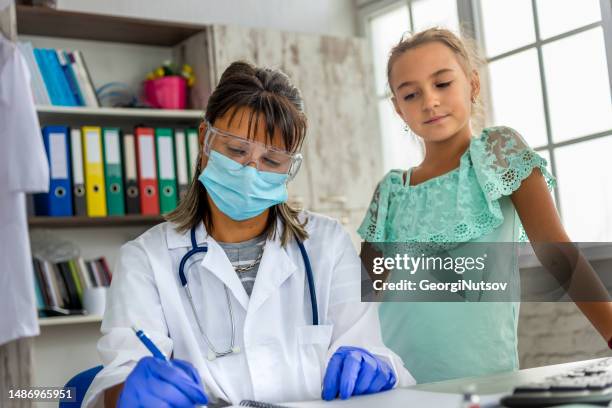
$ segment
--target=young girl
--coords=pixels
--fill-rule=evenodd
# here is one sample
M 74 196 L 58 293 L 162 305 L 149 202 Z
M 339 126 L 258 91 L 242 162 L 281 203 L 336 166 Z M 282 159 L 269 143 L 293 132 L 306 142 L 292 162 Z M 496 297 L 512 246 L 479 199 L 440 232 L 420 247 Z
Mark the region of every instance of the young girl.
M 462 40 L 448 30 L 432 28 L 403 40 L 391 51 L 387 72 L 395 110 L 410 129 L 424 141 L 425 153 L 422 163 L 405 171 L 392 169 L 379 184 L 368 213 L 359 229 L 360 236 L 367 242 L 514 242 L 519 240 L 522 226 L 531 242 L 569 242 L 549 192 L 555 183 L 546 169 L 546 161 L 530 148 L 515 130 L 502 126 L 485 129 L 480 135 L 473 136 L 470 120 L 480 89 L 479 78 L 473 54 Z M 428 382 L 518 369 L 517 339 L 518 302 L 460 303 L 381 303 L 380 314 L 385 343 L 403 358 L 406 366 L 419 382 Z M 605 302 L 582 302 L 577 305 L 607 341 L 612 335 L 612 304 Z M 517 261 L 504 263 L 508 271 L 498 271 L 518 278 Z

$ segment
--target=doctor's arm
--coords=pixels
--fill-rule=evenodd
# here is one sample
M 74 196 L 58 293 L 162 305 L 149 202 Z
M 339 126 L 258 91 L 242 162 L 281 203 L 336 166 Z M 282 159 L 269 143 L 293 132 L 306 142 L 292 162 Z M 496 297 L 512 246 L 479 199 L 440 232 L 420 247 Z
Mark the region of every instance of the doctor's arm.
M 172 350 L 172 341 L 167 335 L 168 331 L 151 265 L 142 243 L 137 240 L 125 244 L 121 249 L 119 259 L 107 298 L 107 304 L 102 329 L 103 336 L 98 343 L 98 349 L 104 368 L 95 378 L 84 401 L 86 406 L 103 395 L 105 407 L 126 406 L 160 406 L 165 405 L 191 407 L 195 405 L 194 399 L 199 403 L 205 395 L 198 375 L 190 364 L 173 360 L 169 362 L 153 358 L 133 332 L 132 327 L 143 329 L 151 339 L 166 355 L 170 355 Z
M 333 326 L 332 342 L 328 352 L 330 357 L 324 380 L 322 395 L 324 399 L 332 399 L 339 395 L 342 399 L 353 395 L 364 394 L 387 390 L 396 386 L 408 386 L 416 382 L 403 365 L 402 359 L 385 346 L 382 339 L 378 314 L 378 304 L 374 303 L 361 302 L 361 262 L 347 233 L 338 225 L 340 231 L 333 241 L 337 244 L 334 253 L 338 254 L 333 270 L 328 317 Z
M 511 196 L 512 200 L 537 257 L 548 270 L 554 275 L 559 273 L 561 268 L 555 265 L 565 264 L 569 259 L 572 268 L 568 293 L 578 307 L 607 342 L 612 338 L 612 302 L 601 300 L 609 298 L 608 292 L 589 263 L 575 246 L 571 242 L 561 222 L 555 206 L 543 176 L 539 169 L 535 169 L 522 183 L 520 187 Z M 599 301 L 584 301 L 585 294 Z M 568 276 L 554 276 L 559 280 L 567 280 Z M 581 292 L 583 296 L 576 296 Z

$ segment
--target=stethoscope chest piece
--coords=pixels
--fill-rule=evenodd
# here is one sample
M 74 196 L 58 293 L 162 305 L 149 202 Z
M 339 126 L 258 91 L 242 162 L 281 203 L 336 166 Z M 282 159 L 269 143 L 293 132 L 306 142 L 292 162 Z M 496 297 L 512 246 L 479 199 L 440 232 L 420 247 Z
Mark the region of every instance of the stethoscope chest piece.
M 215 353 L 213 350 L 209 349 L 207 355 L 207 360 L 209 361 L 213 361 L 217 359 L 218 357 L 222 357 L 226 356 L 230 354 L 237 354 L 241 351 L 239 346 L 235 346 L 231 348 L 231 349 L 224 353 Z

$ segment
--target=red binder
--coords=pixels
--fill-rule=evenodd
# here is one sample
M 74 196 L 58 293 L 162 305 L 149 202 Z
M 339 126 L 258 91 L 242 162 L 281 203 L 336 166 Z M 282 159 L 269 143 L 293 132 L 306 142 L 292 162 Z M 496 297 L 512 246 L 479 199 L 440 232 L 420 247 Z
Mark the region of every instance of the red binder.
M 136 147 L 136 152 L 138 167 L 138 183 L 140 192 L 141 212 L 144 215 L 156 215 L 160 214 L 157 174 L 156 167 L 157 169 L 154 132 L 153 128 L 138 127 L 135 129 Z

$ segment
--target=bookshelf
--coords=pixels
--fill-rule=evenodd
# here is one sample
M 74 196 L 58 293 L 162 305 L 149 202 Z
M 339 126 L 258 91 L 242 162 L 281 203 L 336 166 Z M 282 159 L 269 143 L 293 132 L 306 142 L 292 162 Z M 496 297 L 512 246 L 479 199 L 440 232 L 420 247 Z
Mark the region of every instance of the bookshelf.
M 105 228 L 128 227 L 151 227 L 164 221 L 164 217 L 156 215 L 154 216 L 144 215 L 125 215 L 121 216 L 93 217 L 82 216 L 60 217 L 33 216 L 28 218 L 28 224 L 30 228 L 86 228 L 90 227 Z
M 36 109 L 41 120 L 61 117 L 74 119 L 83 118 L 120 118 L 141 119 L 145 120 L 147 119 L 162 120 L 172 122 L 181 121 L 185 121 L 195 122 L 202 118 L 204 113 L 200 110 L 175 110 L 153 109 L 129 108 L 109 108 L 105 107 L 99 108 L 57 106 L 46 105 L 42 106 L 37 106 Z
M 18 34 L 26 35 L 49 36 L 67 38 L 147 45 L 173 46 L 201 32 L 205 27 L 196 25 L 139 19 L 59 10 L 51 8 L 16 5 Z
M 15 9 L 16 30 L 19 40 L 32 42 L 34 47 L 63 49 L 77 49 L 82 52 L 96 88 L 110 82 L 122 82 L 134 91 L 138 90 L 146 74 L 167 59 L 192 66 L 197 79 L 188 103 L 189 110 L 171 110 L 140 108 L 41 106 L 36 107 L 41 126 L 49 125 L 118 127 L 125 133 L 131 133 L 135 126 L 197 128 L 204 114 L 203 110 L 214 83 L 215 73 L 211 63 L 211 27 L 197 25 L 67 11 L 48 8 L 17 5 Z M 75 315 L 69 316 L 40 318 L 41 335 L 33 340 L 36 357 L 33 367 L 36 385 L 61 385 L 78 371 L 99 364 L 96 344 L 100 337 L 101 316 Z M 50 234 L 57 239 L 69 241 L 77 244 L 84 260 L 105 256 L 112 271 L 122 245 L 157 224 L 164 222 L 163 216 L 125 215 L 121 216 L 93 217 L 82 216 L 62 217 L 29 216 L 28 223 L 31 236 Z
M 102 316 L 94 315 L 86 315 L 80 316 L 51 317 L 47 317 L 39 318 L 39 323 L 40 327 L 58 326 L 67 325 L 81 324 L 92 323 L 101 323 L 102 319 Z

